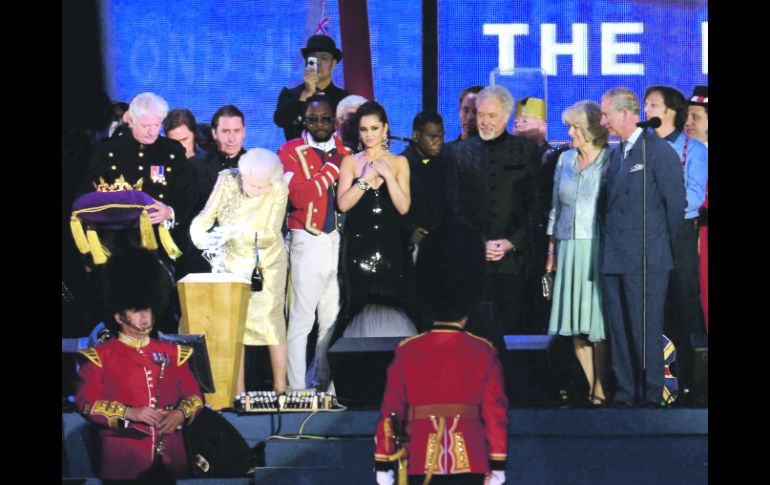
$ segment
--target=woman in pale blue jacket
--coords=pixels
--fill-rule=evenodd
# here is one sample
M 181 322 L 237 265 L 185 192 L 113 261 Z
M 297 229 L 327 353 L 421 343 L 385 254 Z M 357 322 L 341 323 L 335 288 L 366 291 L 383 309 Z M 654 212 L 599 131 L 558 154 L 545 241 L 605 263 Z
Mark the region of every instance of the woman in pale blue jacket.
M 562 119 L 569 127 L 572 149 L 565 152 L 559 157 L 554 174 L 554 186 L 547 233 L 550 237 L 546 271 L 555 271 L 552 308 L 548 333 L 572 337 L 576 355 L 589 383 L 589 399 L 592 404 L 601 406 L 606 396 L 604 388 L 607 365 L 605 320 L 601 294 L 599 267 L 600 261 L 600 235 L 597 204 L 609 163 L 608 130 L 600 125 L 601 114 L 599 105 L 591 100 L 578 102 L 563 112 Z

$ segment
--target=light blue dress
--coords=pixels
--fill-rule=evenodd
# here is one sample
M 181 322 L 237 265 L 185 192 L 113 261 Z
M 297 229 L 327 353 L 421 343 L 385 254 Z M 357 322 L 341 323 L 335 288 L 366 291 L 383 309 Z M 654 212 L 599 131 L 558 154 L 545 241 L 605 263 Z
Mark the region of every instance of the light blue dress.
M 578 167 L 578 152 L 574 149 L 564 152 L 558 160 L 554 174 L 554 189 L 547 233 L 555 236 L 557 242 L 556 255 L 556 273 L 554 281 L 552 308 L 548 333 L 566 336 L 586 335 L 590 342 L 606 340 L 606 329 L 600 282 L 600 234 L 597 222 L 597 204 L 600 192 L 604 187 L 606 171 L 609 165 L 609 149 L 604 147 L 595 161 L 581 172 Z

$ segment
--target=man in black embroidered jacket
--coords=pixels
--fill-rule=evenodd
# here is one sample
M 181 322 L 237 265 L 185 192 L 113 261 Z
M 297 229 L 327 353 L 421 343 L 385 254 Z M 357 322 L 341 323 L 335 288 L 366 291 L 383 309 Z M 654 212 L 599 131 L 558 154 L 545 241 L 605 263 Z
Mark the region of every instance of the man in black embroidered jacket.
M 453 146 L 451 152 L 457 166 L 458 189 L 457 194 L 460 217 L 483 234 L 486 240 L 487 275 L 485 289 L 486 305 L 477 324 L 484 328 L 471 328 L 475 332 L 490 339 L 498 346 L 502 345 L 502 332 L 509 334 L 527 333 L 532 325 L 530 312 L 531 294 L 527 289 L 527 277 L 540 268 L 534 268 L 534 236 L 540 217 L 544 199 L 537 178 L 541 154 L 537 144 L 523 137 L 513 136 L 505 130 L 513 109 L 513 98 L 506 88 L 494 85 L 486 87 L 477 95 L 477 119 L 479 134 Z

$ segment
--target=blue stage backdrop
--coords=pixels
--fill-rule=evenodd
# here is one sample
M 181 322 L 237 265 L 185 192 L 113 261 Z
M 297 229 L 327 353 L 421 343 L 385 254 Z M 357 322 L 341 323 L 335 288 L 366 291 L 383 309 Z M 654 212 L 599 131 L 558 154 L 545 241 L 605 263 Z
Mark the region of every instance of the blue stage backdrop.
M 560 121 L 560 112 L 575 101 L 588 98 L 598 100 L 604 90 L 623 84 L 641 94 L 648 84 L 673 84 L 688 95 L 694 85 L 707 83 L 707 3 L 695 0 L 605 1 L 468 0 L 459 1 L 439 0 L 439 109 L 446 121 L 447 140 L 458 135 L 457 94 L 469 84 L 487 84 L 493 68 L 541 67 L 547 70 L 549 139 L 566 140 L 566 132 Z M 299 50 L 320 19 L 322 1 L 275 0 L 268 2 L 234 0 L 224 3 L 207 0 L 138 2 L 131 0 L 104 0 L 103 9 L 108 88 L 113 99 L 128 101 L 139 92 L 152 91 L 164 97 L 172 107 L 188 107 L 201 122 L 209 122 L 215 109 L 232 102 L 245 112 L 247 128 L 245 146 L 277 149 L 283 141 L 282 131 L 271 122 L 279 89 L 299 83 L 303 66 Z M 388 110 L 394 135 L 410 136 L 412 117 L 421 109 L 421 1 L 368 0 L 375 96 Z M 336 0 L 326 1 L 329 33 L 340 46 L 339 15 Z M 341 64 L 335 74 L 334 83 L 344 85 Z
M 245 148 L 262 147 L 275 150 L 284 142 L 283 132 L 271 121 L 281 87 L 297 85 L 302 80 L 303 60 L 299 51 L 321 18 L 320 1 L 275 0 L 271 1 L 231 0 L 225 3 L 208 0 L 138 2 L 134 0 L 110 0 L 104 2 L 103 10 L 109 89 L 112 99 L 128 101 L 139 92 L 153 91 L 165 98 L 171 107 L 188 107 L 199 121 L 208 123 L 216 109 L 226 104 L 235 104 L 244 112 L 247 126 Z M 421 2 L 401 2 L 396 9 L 389 0 L 369 0 L 369 10 L 375 97 L 387 108 L 394 135 L 409 136 L 412 117 L 421 109 Z M 341 48 L 337 0 L 328 0 L 329 33 Z M 339 87 L 344 85 L 342 63 L 335 71 L 334 81 Z M 404 144 L 397 143 L 393 149 L 400 150 Z

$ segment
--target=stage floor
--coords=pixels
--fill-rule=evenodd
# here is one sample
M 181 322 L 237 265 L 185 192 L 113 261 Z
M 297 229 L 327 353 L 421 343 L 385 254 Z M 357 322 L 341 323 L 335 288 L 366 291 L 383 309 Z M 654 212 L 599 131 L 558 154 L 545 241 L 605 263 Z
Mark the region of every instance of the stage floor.
M 663 481 L 680 484 L 702 484 L 708 482 L 708 409 L 597 409 L 557 408 L 547 409 L 521 408 L 510 410 L 507 482 L 519 484 L 643 484 Z M 303 484 L 374 483 L 372 464 L 374 445 L 372 436 L 378 416 L 377 410 L 349 410 L 341 412 L 303 413 L 240 415 L 226 411 L 222 414 L 233 424 L 251 447 L 264 442 L 264 467 L 257 469 L 253 477 L 240 479 L 183 480 L 178 483 L 238 483 Z M 93 479 L 94 430 L 78 413 L 64 412 L 62 417 L 69 478 L 88 478 L 87 483 L 100 483 Z M 303 436 L 297 435 L 304 421 Z

